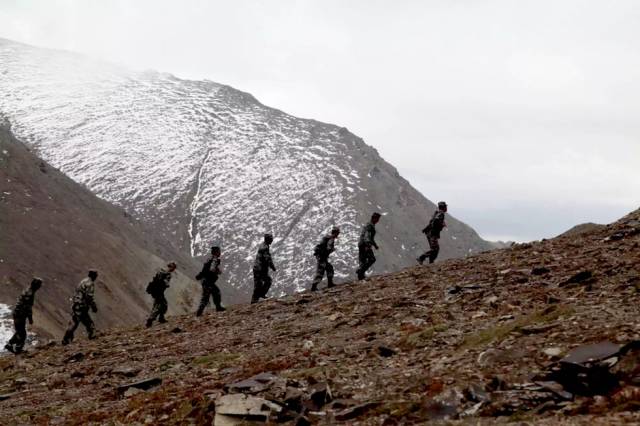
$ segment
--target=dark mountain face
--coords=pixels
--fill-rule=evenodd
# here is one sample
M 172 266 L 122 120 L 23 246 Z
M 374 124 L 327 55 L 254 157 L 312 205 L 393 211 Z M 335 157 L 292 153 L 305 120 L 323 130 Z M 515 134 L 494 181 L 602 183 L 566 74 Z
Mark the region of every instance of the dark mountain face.
M 96 295 L 99 312 L 95 317 L 98 327 L 140 323 L 146 315 L 150 301 L 144 289 L 156 270 L 168 260 L 175 260 L 179 266 L 179 273 L 175 276 L 167 293 L 172 313 L 184 313 L 193 309 L 193 297 L 199 289 L 196 283 L 190 279 L 198 267 L 193 259 L 179 252 L 119 208 L 99 199 L 89 191 L 34 155 L 27 147 L 14 138 L 6 124 L 0 124 L 0 304 L 13 305 L 18 295 L 34 275 L 43 277 L 45 284 L 37 294 L 34 315 L 37 333 L 41 335 L 58 335 L 69 319 L 69 299 L 77 283 L 85 277 L 89 268 L 97 268 L 100 274 L 96 288 Z
M 335 224 L 343 228 L 333 256 L 338 282 L 353 277 L 356 266 L 358 232 L 374 210 L 384 215 L 378 227 L 380 248 L 373 273 L 390 272 L 415 263 L 415 259 L 426 247 L 426 240 L 420 231 L 436 208 L 373 149 L 343 127 L 295 117 L 265 106 L 250 95 L 210 81 L 188 81 L 154 72 L 136 73 L 65 52 L 44 50 L 0 39 L 0 104 L 0 108 L 12 121 L 16 134 L 48 161 L 104 199 L 109 200 L 156 229 L 186 253 L 196 256 L 204 255 L 212 243 L 222 245 L 225 268 L 223 281 L 247 297 L 251 286 L 251 265 L 264 231 L 275 235 L 272 253 L 278 268 L 272 292 L 276 295 L 308 288 L 314 269 L 312 251 L 319 238 Z M 493 248 L 465 224 L 449 216 L 447 230 L 443 233 L 441 259 L 462 256 Z

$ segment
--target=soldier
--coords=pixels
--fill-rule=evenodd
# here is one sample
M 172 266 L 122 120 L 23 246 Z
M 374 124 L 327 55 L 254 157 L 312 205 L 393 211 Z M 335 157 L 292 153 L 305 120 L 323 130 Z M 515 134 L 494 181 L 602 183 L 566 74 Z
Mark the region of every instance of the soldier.
M 269 275 L 269 269 L 275 272 L 276 270 L 270 252 L 270 246 L 273 241 L 273 237 L 272 234 L 264 234 L 264 241 L 260 246 L 257 253 L 253 267 L 254 283 L 254 288 L 251 303 L 257 303 L 260 298 L 266 298 L 266 295 L 270 288 L 272 281 L 271 277 Z
M 62 341 L 62 345 L 67 345 L 73 341 L 75 331 L 80 323 L 85 326 L 89 339 L 95 339 L 95 327 L 88 310 L 90 309 L 97 314 L 97 308 L 94 297 L 95 287 L 95 281 L 99 273 L 95 270 L 88 271 L 88 277 L 83 279 L 78 285 L 75 291 L 72 301 L 72 318 Z
M 26 324 L 27 319 L 30 325 L 33 325 L 32 310 L 36 291 L 41 287 L 42 281 L 40 278 L 34 277 L 31 282 L 29 287 L 25 289 L 19 297 L 13 310 L 13 316 L 15 333 L 14 334 L 5 346 L 5 349 L 16 354 L 21 353 L 27 337 Z
M 324 236 L 320 242 L 315 246 L 314 255 L 317 260 L 316 274 L 312 283 L 311 291 L 317 291 L 317 287 L 323 278 L 326 270 L 327 280 L 327 288 L 334 287 L 333 279 L 334 273 L 334 269 L 332 265 L 329 261 L 329 256 L 334 250 L 335 239 L 339 236 L 340 230 L 338 227 L 333 227 L 330 234 Z
M 374 247 L 377 251 L 379 247 L 375 241 L 376 230 L 374 226 L 378 223 L 381 216 L 380 213 L 375 212 L 372 216 L 370 222 L 363 226 L 358 244 L 359 258 L 359 267 L 356 271 L 359 280 L 364 280 L 366 271 L 375 263 L 376 259 L 373 250 Z
M 160 323 L 166 323 L 165 315 L 168 309 L 168 304 L 164 294 L 165 290 L 169 287 L 169 283 L 172 277 L 172 273 L 176 270 L 177 266 L 175 262 L 169 262 L 165 268 L 161 268 L 155 275 L 152 281 L 148 284 L 146 292 L 152 296 L 154 303 L 149 317 L 146 322 L 146 327 L 148 328 L 152 326 L 154 320 L 157 318 Z
M 211 249 L 211 254 L 205 262 L 201 271 L 196 277 L 196 279 L 201 280 L 202 290 L 202 295 L 200 304 L 196 313 L 196 316 L 201 316 L 209 302 L 210 298 L 212 298 L 217 311 L 220 312 L 227 310 L 221 305 L 221 294 L 219 289 L 216 284 L 219 276 L 222 272 L 219 267 L 221 261 L 220 257 L 221 253 L 220 247 L 214 245 Z
M 447 211 L 447 203 L 441 200 L 438 204 L 438 210 L 436 210 L 428 224 L 422 231 L 426 235 L 430 248 L 430 249 L 418 257 L 417 260 L 421 266 L 428 257 L 430 265 L 435 261 L 439 253 L 439 240 L 442 229 L 446 227 L 445 218 L 445 214 Z

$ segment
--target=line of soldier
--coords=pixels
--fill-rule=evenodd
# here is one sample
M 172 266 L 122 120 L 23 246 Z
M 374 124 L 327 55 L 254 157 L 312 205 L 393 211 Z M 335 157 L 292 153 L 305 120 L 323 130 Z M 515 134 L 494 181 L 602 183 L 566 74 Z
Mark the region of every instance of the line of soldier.
M 72 297 L 71 320 L 62 341 L 65 346 L 73 341 L 75 331 L 80 324 L 84 325 L 89 339 L 95 339 L 95 326 L 89 312 L 97 313 L 97 306 L 95 302 L 95 282 L 99 273 L 95 270 L 90 270 L 87 277 L 78 284 Z M 201 316 L 212 298 L 216 311 L 221 312 L 226 310 L 221 303 L 221 293 L 216 283 L 222 272 L 220 268 L 221 258 L 221 248 L 214 245 L 201 270 L 195 277 L 202 284 L 202 297 L 195 316 Z M 32 309 L 36 292 L 42 285 L 43 279 L 34 277 L 29 286 L 19 297 L 13 311 L 15 333 L 5 346 L 7 350 L 16 354 L 22 351 L 27 337 L 26 326 L 27 319 L 33 326 Z M 261 298 L 265 298 L 271 286 L 272 280 L 268 270 L 276 271 L 270 252 L 273 236 L 265 233 L 263 242 L 258 249 L 253 266 L 254 286 L 251 303 L 257 303 Z M 174 262 L 170 262 L 156 273 L 146 290 L 153 299 L 153 305 L 145 327 L 151 327 L 156 318 L 161 324 L 166 322 L 165 315 L 168 309 L 168 304 L 164 294 L 177 267 Z M 326 274 L 328 288 L 334 287 L 334 269 L 328 258 L 335 251 L 335 241 L 340 233 L 339 227 L 333 227 L 330 233 L 324 236 L 314 249 L 317 265 L 310 291 L 317 291 L 320 283 Z M 359 265 L 356 271 L 357 280 L 364 280 L 366 273 L 376 261 L 374 250 L 380 249 L 375 241 L 376 225 L 382 216 L 376 211 L 362 228 L 358 242 L 358 253 Z M 445 218 L 448 205 L 444 202 L 439 202 L 438 207 L 428 224 L 422 231 L 426 235 L 430 249 L 417 258 L 419 265 L 428 259 L 430 264 L 436 260 L 439 252 L 439 240 L 442 229 L 446 227 Z

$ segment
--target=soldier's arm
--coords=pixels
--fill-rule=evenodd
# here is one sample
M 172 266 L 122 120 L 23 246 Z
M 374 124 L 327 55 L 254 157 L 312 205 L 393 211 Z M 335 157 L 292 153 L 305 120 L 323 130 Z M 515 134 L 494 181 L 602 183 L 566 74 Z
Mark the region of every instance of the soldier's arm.
M 274 271 L 276 271 L 270 252 L 271 251 L 266 250 L 265 253 L 265 260 L 268 267 Z
M 96 313 L 98 309 L 96 304 L 95 301 L 94 293 L 93 291 L 89 289 L 85 289 L 85 301 L 86 299 L 88 305 L 94 313 Z
M 377 249 L 379 248 L 375 240 L 374 235 L 374 229 L 375 229 L 373 225 L 372 224 L 369 228 L 369 238 L 371 242 L 371 245 Z

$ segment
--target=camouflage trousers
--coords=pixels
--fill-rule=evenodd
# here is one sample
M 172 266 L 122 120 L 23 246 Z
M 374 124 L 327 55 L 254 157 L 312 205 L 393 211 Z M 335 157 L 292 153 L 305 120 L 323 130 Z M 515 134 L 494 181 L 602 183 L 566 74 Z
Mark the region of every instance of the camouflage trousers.
M 420 256 L 419 259 L 422 262 L 428 258 L 430 263 L 434 263 L 434 262 L 438 256 L 440 248 L 439 245 L 439 241 L 437 237 L 431 236 L 427 236 L 427 238 L 430 248 L 431 249 L 427 251 Z
M 358 246 L 359 254 L 359 266 L 357 270 L 358 279 L 364 279 L 366 271 L 376 262 L 376 258 L 374 254 L 372 246 L 360 245 Z
M 221 303 L 221 294 L 219 289 L 215 282 L 206 282 L 202 281 L 202 294 L 201 299 L 196 315 L 201 316 L 209 302 L 212 298 L 217 311 L 223 310 Z
M 91 317 L 89 314 L 89 307 L 74 304 L 72 307 L 72 317 L 63 339 L 63 344 L 70 344 L 73 340 L 75 331 L 81 322 L 83 324 L 87 331 L 88 338 L 91 339 L 95 338 L 95 326 Z
M 153 295 L 154 303 L 149 317 L 147 321 L 149 325 L 155 320 L 158 319 L 162 323 L 166 322 L 164 315 L 165 315 L 168 310 L 168 303 L 163 293 L 157 295 Z
M 15 332 L 7 344 L 13 345 L 14 352 L 18 353 L 22 351 L 24 345 L 27 337 L 26 324 L 27 318 L 23 316 L 18 315 L 14 315 L 13 319 L 14 323 L 14 328 Z
M 257 303 L 260 298 L 265 298 L 271 286 L 272 282 L 271 276 L 270 278 L 268 271 L 254 270 L 253 269 L 254 281 L 254 287 L 252 296 L 251 303 Z
M 312 283 L 312 290 L 316 290 L 318 285 L 322 280 L 326 272 L 328 287 L 333 287 L 333 282 L 334 270 L 333 265 L 329 262 L 328 258 L 316 256 L 317 262 L 316 273 Z

